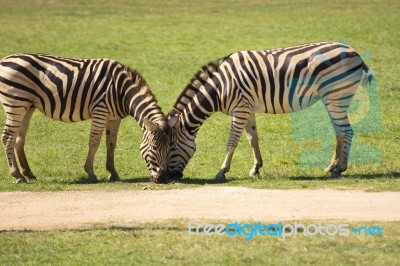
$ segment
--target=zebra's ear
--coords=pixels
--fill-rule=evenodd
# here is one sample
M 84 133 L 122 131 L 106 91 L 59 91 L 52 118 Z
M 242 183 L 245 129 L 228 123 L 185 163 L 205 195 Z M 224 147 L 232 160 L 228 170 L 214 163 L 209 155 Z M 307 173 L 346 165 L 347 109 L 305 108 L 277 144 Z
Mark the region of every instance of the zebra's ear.
M 156 131 L 158 129 L 158 125 L 152 122 L 147 118 L 144 118 L 144 127 L 151 132 Z
M 178 110 L 174 109 L 171 109 L 171 110 L 168 116 L 168 124 L 170 128 L 171 126 L 171 128 L 175 126 L 178 121 L 178 118 L 179 114 Z

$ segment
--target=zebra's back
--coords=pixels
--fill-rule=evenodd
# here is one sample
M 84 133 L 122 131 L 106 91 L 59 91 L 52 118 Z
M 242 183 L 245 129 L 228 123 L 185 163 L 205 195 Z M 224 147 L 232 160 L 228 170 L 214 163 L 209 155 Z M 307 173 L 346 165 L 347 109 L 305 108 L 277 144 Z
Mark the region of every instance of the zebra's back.
M 322 42 L 269 50 L 243 51 L 234 53 L 225 58 L 224 62 L 219 65 L 220 76 L 229 77 L 224 79 L 221 96 L 223 111 L 230 113 L 229 107 L 233 107 L 232 102 L 237 97 L 237 93 L 241 93 L 248 103 L 253 106 L 254 112 L 267 113 L 287 113 L 301 110 L 310 106 L 323 97 L 339 97 L 345 93 L 354 93 L 354 87 L 350 85 L 360 82 L 365 65 L 359 55 L 349 46 L 335 42 Z M 353 91 L 349 92 L 345 89 L 350 87 Z
M 112 87 L 114 72 L 124 67 L 114 60 L 106 59 L 76 59 L 40 54 L 16 54 L 3 58 L 0 63 L 0 99 L 3 104 L 15 104 L 16 99 L 24 107 L 34 106 L 47 116 L 53 119 L 68 122 L 80 121 L 91 118 L 91 112 L 94 106 L 103 99 Z

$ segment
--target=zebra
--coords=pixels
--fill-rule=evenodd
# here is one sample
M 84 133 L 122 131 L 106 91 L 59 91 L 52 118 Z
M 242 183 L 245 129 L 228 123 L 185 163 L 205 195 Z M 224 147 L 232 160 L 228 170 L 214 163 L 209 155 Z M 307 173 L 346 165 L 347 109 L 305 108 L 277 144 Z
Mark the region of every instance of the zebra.
M 7 56 L 0 61 L 0 100 L 7 116 L 2 134 L 2 140 L 8 163 L 10 175 L 16 179 L 16 183 L 25 183 L 27 178 L 31 180 L 36 180 L 36 176 L 32 172 L 27 160 L 24 149 L 25 139 L 31 118 L 35 108 L 39 110 L 46 116 L 54 120 L 65 122 L 74 122 L 92 119 L 89 140 L 89 148 L 84 168 L 88 175 L 88 182 L 97 182 L 98 180 L 93 168 L 94 158 L 104 131 L 106 131 L 106 169 L 110 172 L 109 181 L 120 180 L 114 164 L 114 153 L 121 119 L 129 115 L 133 117 L 139 124 L 143 131 L 143 136 L 140 148 L 141 155 L 145 160 L 150 173 L 150 179 L 155 182 L 166 182 L 168 178 L 167 161 L 169 150 L 170 129 L 167 120 L 145 80 L 138 71 L 129 68 L 112 59 L 80 59 L 61 57 L 44 54 L 25 53 Z M 20 172 L 17 162 L 17 158 L 21 168 Z
M 172 129 L 171 137 L 175 144 L 172 148 L 168 167 L 172 178 L 181 178 L 183 171 L 196 149 L 195 138 L 201 125 L 214 113 L 219 111 L 232 117 L 226 156 L 220 169 L 216 176 L 216 182 L 222 182 L 226 180 L 225 174 L 229 171 L 232 157 L 243 130 L 247 132 L 247 138 L 253 150 L 254 164 L 249 173 L 250 178 L 259 175 L 259 170 L 263 165 L 258 140 L 255 113 L 281 114 L 299 111 L 309 107 L 321 99 L 328 113 L 336 135 L 336 145 L 331 163 L 325 170 L 333 178 L 338 178 L 347 168 L 349 154 L 353 131 L 349 121 L 347 111 L 354 95 L 360 83 L 364 86 L 370 85 L 375 75 L 363 61 L 358 53 L 348 45 L 337 42 L 318 42 L 277 49 L 265 50 L 243 51 L 236 52 L 202 67 L 179 96 L 168 115 L 169 123 Z

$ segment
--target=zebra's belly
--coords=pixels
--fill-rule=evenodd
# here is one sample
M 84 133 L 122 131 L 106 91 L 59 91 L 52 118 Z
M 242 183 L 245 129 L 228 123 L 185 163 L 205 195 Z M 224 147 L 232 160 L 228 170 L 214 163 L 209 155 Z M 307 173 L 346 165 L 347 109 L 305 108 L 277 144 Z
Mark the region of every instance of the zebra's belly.
M 71 111 L 70 109 L 66 108 L 65 110 L 61 110 L 61 108 L 57 106 L 54 110 L 50 109 L 51 110 L 44 110 L 42 106 L 35 106 L 41 113 L 50 118 L 54 120 L 69 123 L 73 122 L 77 122 L 86 120 L 91 119 L 89 112 L 82 112 L 82 113 L 78 110 Z
M 263 103 L 256 104 L 254 110 L 255 114 L 256 113 L 281 114 L 295 112 L 303 110 L 311 106 L 320 100 L 320 96 L 316 94 L 316 95 L 296 97 L 293 97 L 293 99 L 289 101 L 289 100 L 284 101 L 281 105 L 279 101 L 277 101 L 273 104 L 271 103 L 267 104 Z

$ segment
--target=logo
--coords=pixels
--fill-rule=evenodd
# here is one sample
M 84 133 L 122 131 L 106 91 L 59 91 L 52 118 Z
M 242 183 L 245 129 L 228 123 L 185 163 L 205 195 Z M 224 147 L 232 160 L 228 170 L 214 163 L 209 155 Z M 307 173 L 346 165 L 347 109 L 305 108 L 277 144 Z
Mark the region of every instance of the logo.
M 383 228 L 380 226 L 366 226 L 364 225 L 357 228 L 351 228 L 349 224 L 344 223 L 338 224 L 330 223 L 325 225 L 321 223 L 304 225 L 304 224 L 295 222 L 293 225 L 289 223 L 285 224 L 283 222 L 264 224 L 260 221 L 253 224 L 247 223 L 243 224 L 236 221 L 228 224 L 218 224 L 216 225 L 208 223 L 206 224 L 198 223 L 194 220 L 190 220 L 188 224 L 188 235 L 198 235 L 201 233 L 207 236 L 221 236 L 226 235 L 232 237 L 236 236 L 243 237 L 248 241 L 249 241 L 258 236 L 263 237 L 278 237 L 284 240 L 289 237 L 296 236 L 301 234 L 305 236 L 314 236 L 318 235 L 323 236 L 336 236 L 346 237 L 352 234 L 360 236 L 383 236 Z
M 291 126 L 293 138 L 298 141 L 304 142 L 309 141 L 317 141 L 321 144 L 318 149 L 309 149 L 305 148 L 299 155 L 299 165 L 303 168 L 323 168 L 329 165 L 332 155 L 332 150 L 336 141 L 334 138 L 335 133 L 323 102 L 319 101 L 310 107 L 298 112 L 291 113 Z M 376 147 L 358 142 L 358 135 L 363 133 L 376 132 L 382 129 L 382 125 L 378 93 L 378 82 L 374 77 L 369 86 L 359 86 L 348 111 L 349 119 L 355 134 L 352 139 L 351 151 L 350 152 L 349 163 L 380 163 L 380 152 Z M 331 64 L 330 59 L 322 55 L 316 57 L 318 61 L 324 64 Z M 361 56 L 363 61 L 371 56 L 371 51 L 368 50 Z M 303 83 L 307 80 L 296 80 L 296 83 Z

